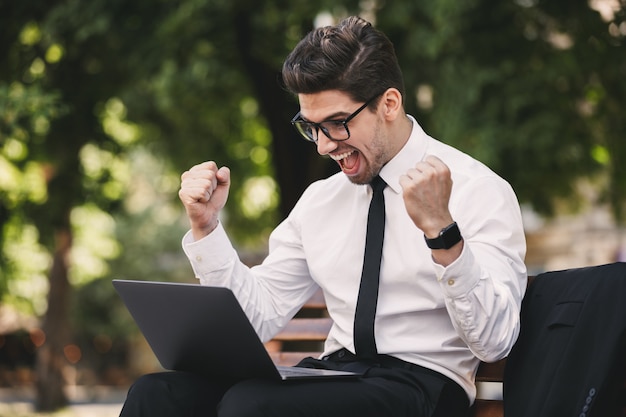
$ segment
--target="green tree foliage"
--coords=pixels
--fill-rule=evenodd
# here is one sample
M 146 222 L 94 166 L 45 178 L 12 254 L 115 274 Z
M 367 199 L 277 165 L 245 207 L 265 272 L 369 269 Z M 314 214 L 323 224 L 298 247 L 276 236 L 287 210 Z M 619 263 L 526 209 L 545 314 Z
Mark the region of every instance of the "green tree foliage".
M 522 201 L 547 214 L 555 213 L 562 201 L 578 202 L 577 188 L 583 179 L 592 184 L 601 200 L 611 203 L 618 219 L 623 218 L 626 198 L 625 147 L 626 6 L 623 0 L 574 1 L 557 0 L 394 2 L 247 0 L 74 0 L 0 1 L 0 250 L 0 297 L 13 302 L 28 300 L 11 281 L 34 281 L 46 275 L 49 283 L 48 310 L 44 323 L 50 354 L 60 359 L 68 338 L 70 282 L 84 286 L 79 293 L 95 313 L 97 304 L 111 299 L 93 279 L 106 276 L 110 270 L 186 279 L 172 270 L 171 252 L 184 228 L 176 216 L 163 215 L 173 201 L 159 197 L 137 210 L 145 179 L 153 174 L 154 188 L 176 200 L 176 181 L 169 176 L 210 158 L 233 169 L 233 187 L 225 223 L 239 244 L 259 244 L 278 220 L 286 215 L 308 183 L 336 171 L 334 162 L 316 155 L 314 147 L 298 138 L 288 122 L 299 106 L 280 86 L 281 61 L 300 38 L 313 27 L 316 18 L 362 14 L 392 38 L 405 74 L 407 108 L 434 137 L 461 148 L 485 162 L 512 183 Z M 43 367 L 40 374 L 57 377 L 40 381 L 40 409 L 53 409 L 64 403 L 60 369 Z M 162 162 L 158 172 L 140 162 L 145 153 Z M 76 321 L 80 329 L 91 327 L 82 320 Z
M 115 35 L 107 33 L 106 18 L 114 20 L 112 13 L 98 14 L 98 9 L 103 3 L 89 3 L 95 8 L 81 8 L 81 2 L 70 1 L 61 3 L 0 3 L 0 15 L 4 17 L 2 27 L 10 29 L 2 32 L 3 51 L 8 51 L 0 66 L 0 78 L 7 89 L 19 90 L 24 84 L 27 91 L 41 91 L 40 99 L 56 98 L 65 112 L 54 117 L 40 117 L 36 120 L 47 130 L 35 136 L 22 127 L 21 118 L 5 118 L 7 136 L 2 138 L 4 161 L 18 169 L 29 164 L 40 171 L 34 177 L 44 185 L 39 201 L 25 196 L 8 216 L 22 219 L 23 225 L 35 228 L 38 242 L 46 248 L 52 259 L 46 267 L 48 278 L 47 310 L 41 326 L 46 340 L 38 349 L 37 374 L 37 409 L 52 410 L 68 403 L 63 390 L 64 351 L 72 334 L 68 326 L 70 298 L 70 262 L 74 238 L 73 218 L 80 217 L 79 207 L 89 211 L 90 207 L 97 207 L 101 210 L 113 210 L 125 191 L 116 185 L 119 180 L 119 158 L 126 144 L 108 132 L 99 117 L 106 115 L 106 103 L 116 92 L 133 80 L 126 61 L 111 59 L 119 50 Z M 7 144 L 18 143 L 27 155 L 22 162 L 7 152 Z M 10 194 L 2 192 L 2 206 L 11 207 Z M 9 106 L 19 108 L 20 99 L 8 96 Z M 101 162 L 97 170 L 88 163 L 95 160 Z M 21 127 L 27 133 L 15 136 Z
M 29 205 L 42 204 L 46 198 L 46 187 L 44 179 L 44 167 L 29 158 L 29 143 L 44 141 L 52 119 L 62 114 L 57 95 L 43 92 L 38 86 L 16 82 L 9 85 L 0 85 L 0 138 L 2 138 L 0 153 L 0 233 L 0 273 L 5 279 L 0 280 L 0 299 L 10 298 L 13 303 L 26 303 L 27 295 L 15 291 L 9 292 L 9 277 L 23 280 L 46 273 L 44 268 L 38 268 L 37 264 L 47 264 L 45 252 L 38 244 L 38 231 L 32 225 L 25 211 Z M 33 264 L 32 259 L 41 259 Z
M 582 179 L 591 180 L 601 202 L 610 202 L 618 219 L 625 216 L 623 192 L 626 187 L 626 122 L 622 115 L 626 97 L 623 80 L 626 73 L 626 2 L 590 2 L 605 12 L 603 16 L 585 1 L 511 1 L 495 3 L 477 0 L 460 4 L 450 1 L 390 4 L 379 12 L 379 27 L 388 28 L 397 47 L 410 88 L 421 87 L 426 102 L 413 107 L 431 134 L 476 156 L 510 181 L 521 199 L 543 214 L 554 214 L 559 202 L 565 200 L 575 206 L 580 200 L 576 190 Z
M 212 159 L 231 168 L 233 183 L 233 192 L 228 211 L 231 232 L 240 243 L 267 229 L 288 212 L 308 183 L 332 171 L 334 167 L 329 161 L 318 158 L 311 146 L 299 140 L 288 122 L 297 110 L 297 102 L 284 91 L 280 84 L 280 70 L 283 59 L 298 39 L 311 28 L 314 16 L 324 6 L 324 2 L 245 1 L 231 2 L 193 1 L 170 10 L 154 36 L 155 43 L 144 45 L 149 49 L 135 51 L 146 56 L 158 51 L 156 70 L 123 96 L 129 108 L 129 117 L 150 128 L 145 138 L 162 152 L 166 152 L 180 172 L 197 163 Z M 246 183 L 251 176 L 265 176 L 280 195 L 280 201 L 266 203 L 272 208 L 279 206 L 278 217 L 276 210 L 256 211 L 261 215 L 251 215 L 247 189 L 262 189 L 264 182 Z

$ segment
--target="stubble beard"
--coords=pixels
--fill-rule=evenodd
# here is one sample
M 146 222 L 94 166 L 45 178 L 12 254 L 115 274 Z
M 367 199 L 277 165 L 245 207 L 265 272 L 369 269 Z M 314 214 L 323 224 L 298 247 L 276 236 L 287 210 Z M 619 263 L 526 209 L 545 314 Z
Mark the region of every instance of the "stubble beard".
M 383 167 L 389 160 L 387 146 L 388 142 L 387 137 L 381 134 L 380 123 L 377 123 L 374 130 L 372 141 L 368 147 L 368 149 L 372 158 L 367 166 L 366 171 L 361 175 L 357 177 L 349 177 L 350 181 L 355 184 L 362 185 L 371 183 L 372 179 L 378 175 Z

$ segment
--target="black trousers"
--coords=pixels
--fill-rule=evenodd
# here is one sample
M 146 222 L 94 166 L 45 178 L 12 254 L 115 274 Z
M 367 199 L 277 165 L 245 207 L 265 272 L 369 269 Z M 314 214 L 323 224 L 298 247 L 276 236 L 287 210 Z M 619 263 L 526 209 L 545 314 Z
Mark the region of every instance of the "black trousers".
M 365 376 L 357 379 L 310 380 L 294 382 L 251 380 L 228 384 L 195 374 L 180 372 L 165 372 L 146 375 L 138 379 L 129 390 L 120 417 L 278 417 L 344 417 L 349 416 L 370 417 L 466 417 L 469 413 L 469 402 L 466 394 L 460 386 L 448 378 L 434 371 L 411 364 L 392 357 L 381 355 L 374 361 L 365 362 L 356 360 L 350 352 L 342 350 L 320 360 L 309 358 L 302 361 L 298 366 L 328 369 L 365 369 Z

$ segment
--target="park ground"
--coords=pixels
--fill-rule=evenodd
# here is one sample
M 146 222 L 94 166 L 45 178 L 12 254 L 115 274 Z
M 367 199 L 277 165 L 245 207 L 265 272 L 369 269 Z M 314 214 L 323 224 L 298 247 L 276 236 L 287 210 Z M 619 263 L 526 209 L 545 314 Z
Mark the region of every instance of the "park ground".
M 126 394 L 126 389 L 98 386 L 94 387 L 68 387 L 68 393 L 71 404 L 66 408 L 53 413 L 36 413 L 33 406 L 34 400 L 34 391 L 29 388 L 0 388 L 0 417 L 118 417 Z

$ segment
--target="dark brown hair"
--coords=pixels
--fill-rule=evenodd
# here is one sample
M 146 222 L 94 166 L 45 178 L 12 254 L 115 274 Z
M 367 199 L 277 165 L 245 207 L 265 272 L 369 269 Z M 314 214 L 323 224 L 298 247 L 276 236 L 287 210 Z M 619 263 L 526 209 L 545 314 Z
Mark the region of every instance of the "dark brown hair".
M 361 18 L 353 16 L 345 19 L 335 26 L 329 26 L 316 29 L 307 34 L 287 57 L 282 68 L 283 81 L 287 89 L 294 94 L 309 94 L 329 90 L 337 90 L 347 93 L 353 100 L 363 102 L 393 86 L 404 96 L 404 83 L 393 45 L 385 35 Z

